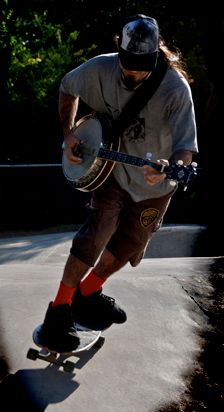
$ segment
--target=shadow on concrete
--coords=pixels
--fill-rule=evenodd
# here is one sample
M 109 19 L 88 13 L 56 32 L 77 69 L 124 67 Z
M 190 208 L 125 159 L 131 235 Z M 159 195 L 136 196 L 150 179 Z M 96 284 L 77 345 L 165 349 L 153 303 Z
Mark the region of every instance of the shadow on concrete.
M 10 366 L 9 357 L 7 352 L 6 345 L 4 341 L 4 336 L 3 332 L 1 316 L 0 317 L 0 383 L 10 372 Z
M 41 412 L 45 410 L 49 404 L 59 403 L 66 399 L 73 392 L 78 388 L 79 384 L 75 381 L 72 380 L 72 376 L 61 371 L 50 368 L 45 369 L 27 370 L 20 370 L 13 374 L 7 376 L 1 384 L 0 389 L 1 404 L 6 406 L 0 409 L 5 412 L 17 410 L 21 410 L 24 412 Z
M 201 321 L 202 331 L 200 335 L 201 346 L 201 350 L 198 357 L 195 361 L 194 370 L 184 377 L 187 389 L 181 399 L 176 403 L 168 404 L 161 407 L 155 412 L 200 412 L 204 411 L 213 412 L 224 412 L 224 375 L 223 371 L 224 367 L 224 257 L 220 257 L 215 259 L 213 264 L 209 268 L 210 272 L 208 276 L 198 275 L 191 285 L 183 279 L 180 280 L 182 286 L 191 297 L 196 304 L 203 317 L 199 316 L 194 312 L 193 317 L 197 317 L 197 321 Z
M 8 262 L 13 263 L 14 261 L 21 262 L 30 261 L 44 252 L 46 248 L 50 251 L 50 248 L 56 248 L 61 245 L 67 242 L 67 241 L 71 243 L 71 240 L 74 234 L 69 232 L 67 233 L 59 233 L 43 235 L 25 236 L 23 238 L 17 237 L 0 240 L 1 249 L 0 264 L 7 264 Z
M 61 403 L 73 393 L 79 387 L 79 383 L 74 380 L 75 373 L 71 372 L 69 373 L 59 369 L 59 366 L 48 362 L 46 368 L 36 369 L 27 369 L 19 370 L 14 374 L 9 374 L 1 381 L 0 388 L 1 411 L 8 412 L 16 410 L 21 410 L 24 412 L 44 412 L 48 405 Z M 86 351 L 75 356 L 74 369 L 80 369 L 85 366 L 88 361 L 93 357 L 100 348 L 95 346 Z M 68 358 L 72 358 L 69 356 L 61 356 L 59 358 L 64 361 Z

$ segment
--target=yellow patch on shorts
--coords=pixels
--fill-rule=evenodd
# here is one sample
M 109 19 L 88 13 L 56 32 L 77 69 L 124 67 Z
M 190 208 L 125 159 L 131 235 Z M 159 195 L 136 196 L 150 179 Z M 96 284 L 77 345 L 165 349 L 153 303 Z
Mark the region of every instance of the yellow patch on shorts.
M 141 213 L 140 217 L 140 221 L 141 225 L 145 228 L 152 224 L 158 217 L 159 213 L 159 210 L 154 208 L 148 208 Z

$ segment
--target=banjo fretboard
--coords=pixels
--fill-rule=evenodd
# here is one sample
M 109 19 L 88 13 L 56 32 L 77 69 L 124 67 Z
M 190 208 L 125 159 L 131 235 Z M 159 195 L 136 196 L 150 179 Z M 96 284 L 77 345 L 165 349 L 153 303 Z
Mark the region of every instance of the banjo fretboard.
M 101 148 L 100 147 L 97 157 L 104 159 L 113 161 L 125 164 L 129 164 L 133 166 L 144 167 L 142 166 L 146 165 L 150 166 L 159 171 L 160 171 L 165 168 L 164 167 L 163 165 L 159 165 L 147 159 L 143 159 L 139 157 L 130 155 L 125 153 L 114 151 L 116 150 L 112 150 Z

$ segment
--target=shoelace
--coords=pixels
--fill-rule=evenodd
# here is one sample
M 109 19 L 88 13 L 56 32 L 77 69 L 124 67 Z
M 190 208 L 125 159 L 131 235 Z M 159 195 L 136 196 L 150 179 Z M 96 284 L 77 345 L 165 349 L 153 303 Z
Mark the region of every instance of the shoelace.
M 104 297 L 102 298 L 108 301 L 113 304 L 114 304 L 115 300 L 115 299 L 102 293 L 101 292 L 101 296 Z

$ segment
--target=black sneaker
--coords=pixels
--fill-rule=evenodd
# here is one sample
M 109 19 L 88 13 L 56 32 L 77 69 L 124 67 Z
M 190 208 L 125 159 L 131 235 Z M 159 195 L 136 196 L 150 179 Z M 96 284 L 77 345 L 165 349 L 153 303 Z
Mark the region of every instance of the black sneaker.
M 71 306 L 68 304 L 59 305 L 54 307 L 51 307 L 52 302 L 50 302 L 43 324 L 42 324 L 38 338 L 40 340 L 40 344 L 58 352 L 69 352 L 76 349 L 79 345 L 80 341 L 75 328 L 71 310 Z
M 99 291 L 95 292 L 88 296 L 83 296 L 78 288 L 74 295 L 72 303 L 72 313 L 74 322 L 78 323 L 89 328 L 97 330 L 102 330 L 107 328 L 114 323 L 118 323 L 119 324 L 124 323 L 127 319 L 126 313 L 116 304 L 114 299 L 102 293 L 102 287 Z

